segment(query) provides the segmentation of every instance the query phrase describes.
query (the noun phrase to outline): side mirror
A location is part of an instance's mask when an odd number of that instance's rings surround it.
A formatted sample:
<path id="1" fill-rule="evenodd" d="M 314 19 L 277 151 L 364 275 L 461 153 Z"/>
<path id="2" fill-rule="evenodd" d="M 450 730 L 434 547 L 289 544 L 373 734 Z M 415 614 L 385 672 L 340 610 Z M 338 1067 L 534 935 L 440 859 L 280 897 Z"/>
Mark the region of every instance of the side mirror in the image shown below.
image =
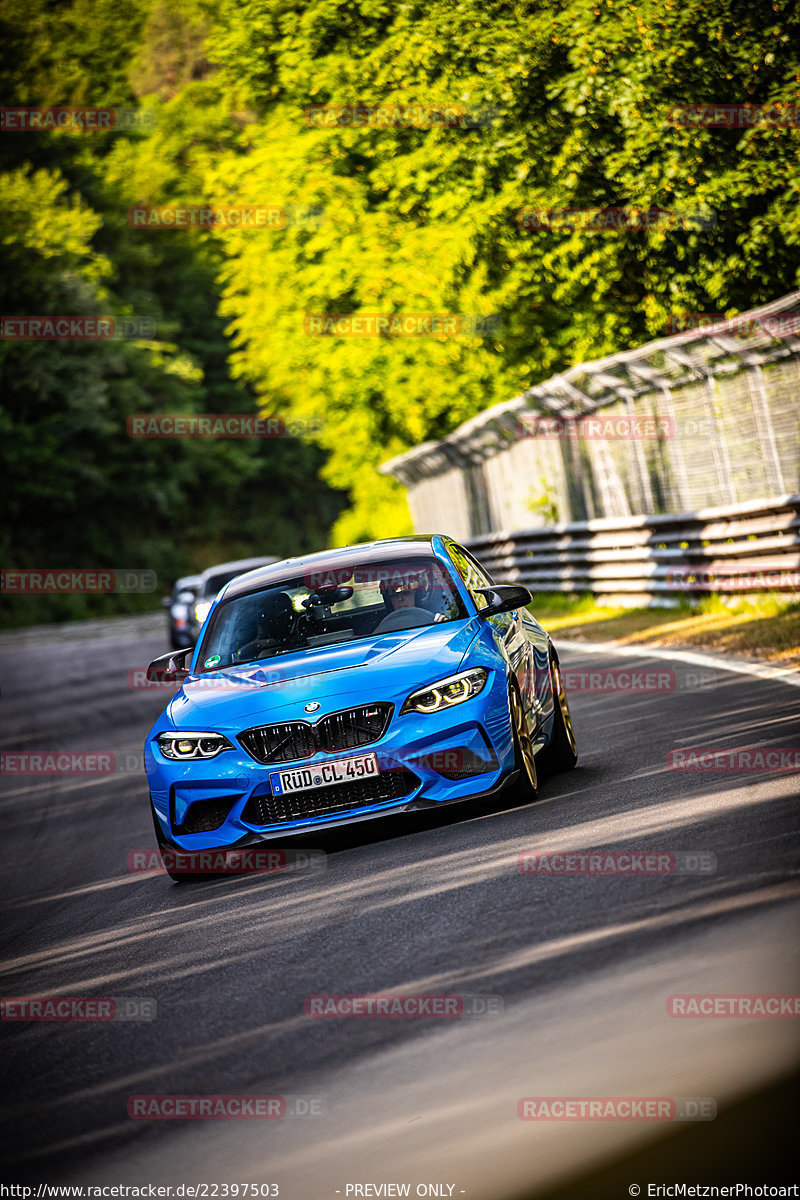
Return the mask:
<path id="1" fill-rule="evenodd" d="M 161 603 L 162 607 L 166 609 L 170 609 L 172 602 L 172 598 L 169 596 L 162 598 Z"/>
<path id="2" fill-rule="evenodd" d="M 480 610 L 478 615 L 482 619 L 524 607 L 532 601 L 532 594 L 527 587 L 520 585 L 496 585 L 492 586 L 474 589 L 488 600 L 487 606 Z"/>
<path id="3" fill-rule="evenodd" d="M 172 651 L 153 660 L 147 668 L 146 677 L 148 681 L 161 682 L 173 682 L 181 680 L 188 676 L 189 672 L 187 664 L 194 650 L 194 645 L 185 649 L 177 651 Z"/>

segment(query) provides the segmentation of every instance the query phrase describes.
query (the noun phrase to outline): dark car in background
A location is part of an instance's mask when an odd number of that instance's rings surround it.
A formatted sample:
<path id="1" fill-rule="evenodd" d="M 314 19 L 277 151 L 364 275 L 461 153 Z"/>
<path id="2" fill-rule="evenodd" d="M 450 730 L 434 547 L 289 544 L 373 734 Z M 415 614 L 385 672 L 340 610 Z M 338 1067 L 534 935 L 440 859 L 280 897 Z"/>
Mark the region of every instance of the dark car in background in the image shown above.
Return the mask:
<path id="1" fill-rule="evenodd" d="M 255 557 L 220 563 L 206 569 L 199 578 L 198 587 L 194 602 L 190 605 L 187 623 L 187 632 L 188 640 L 183 644 L 188 647 L 196 642 L 200 631 L 218 592 L 235 577 L 249 571 L 278 561 L 275 555 L 270 557 Z"/>
<path id="2" fill-rule="evenodd" d="M 195 640 L 189 630 L 189 621 L 201 584 L 201 575 L 192 575 L 177 579 L 170 596 L 164 599 L 163 604 L 167 610 L 168 622 L 168 636 L 171 647 L 175 650 L 190 647 Z"/>

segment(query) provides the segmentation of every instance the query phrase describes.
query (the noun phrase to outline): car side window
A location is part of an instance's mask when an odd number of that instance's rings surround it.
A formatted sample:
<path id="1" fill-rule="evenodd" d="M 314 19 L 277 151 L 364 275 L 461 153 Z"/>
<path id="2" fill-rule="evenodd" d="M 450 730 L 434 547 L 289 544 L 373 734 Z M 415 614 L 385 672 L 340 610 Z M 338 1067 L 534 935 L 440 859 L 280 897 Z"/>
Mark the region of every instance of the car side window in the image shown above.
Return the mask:
<path id="1" fill-rule="evenodd" d="M 488 604 L 486 597 L 477 592 L 477 588 L 493 586 L 493 582 L 466 549 L 451 543 L 448 547 L 448 552 L 476 606 L 480 610 Z"/>

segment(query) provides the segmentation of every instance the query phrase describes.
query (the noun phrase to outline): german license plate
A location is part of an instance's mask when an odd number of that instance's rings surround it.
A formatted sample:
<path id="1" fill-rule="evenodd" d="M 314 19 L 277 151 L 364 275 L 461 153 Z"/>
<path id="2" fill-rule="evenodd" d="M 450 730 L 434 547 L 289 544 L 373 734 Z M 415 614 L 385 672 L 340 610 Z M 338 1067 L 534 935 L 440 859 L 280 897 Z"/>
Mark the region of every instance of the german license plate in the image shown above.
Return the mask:
<path id="1" fill-rule="evenodd" d="M 318 763 L 311 766 L 294 768 L 269 775 L 272 793 L 276 795 L 298 792 L 314 788 L 334 785 L 377 776 L 379 773 L 377 756 L 374 752 L 347 758 Z"/>

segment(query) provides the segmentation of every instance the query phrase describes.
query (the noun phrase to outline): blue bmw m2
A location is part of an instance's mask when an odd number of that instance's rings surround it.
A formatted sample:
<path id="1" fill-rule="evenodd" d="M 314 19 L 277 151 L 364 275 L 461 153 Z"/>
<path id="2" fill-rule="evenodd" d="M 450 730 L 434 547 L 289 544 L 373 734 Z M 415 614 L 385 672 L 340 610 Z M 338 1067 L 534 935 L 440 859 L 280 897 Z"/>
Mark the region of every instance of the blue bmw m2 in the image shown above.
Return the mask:
<path id="1" fill-rule="evenodd" d="M 536 795 L 538 768 L 569 769 L 577 762 L 576 742 L 556 651 L 547 633 L 526 609 L 532 595 L 524 586 L 496 584 L 468 551 L 443 534 L 378 541 L 276 562 L 236 577 L 217 594 L 194 647 L 157 658 L 148 669 L 148 678 L 182 682 L 146 738 L 145 761 L 157 838 L 161 851 L 193 859 L 199 852 L 239 850 L 345 824 L 491 796 L 510 786 L 526 799 Z M 168 871 L 176 881 L 188 878 L 184 870 Z"/>

